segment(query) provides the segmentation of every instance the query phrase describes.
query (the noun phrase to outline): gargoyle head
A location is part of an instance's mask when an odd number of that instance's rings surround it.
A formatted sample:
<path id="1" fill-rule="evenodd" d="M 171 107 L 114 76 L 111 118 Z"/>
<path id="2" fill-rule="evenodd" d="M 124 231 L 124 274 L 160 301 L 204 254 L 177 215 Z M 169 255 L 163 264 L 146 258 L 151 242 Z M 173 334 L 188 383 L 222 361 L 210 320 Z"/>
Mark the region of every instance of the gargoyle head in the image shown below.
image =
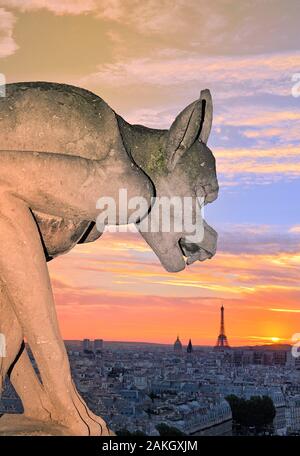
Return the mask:
<path id="1" fill-rule="evenodd" d="M 190 264 L 197 260 L 202 261 L 213 256 L 216 251 L 217 233 L 203 221 L 201 206 L 214 201 L 218 194 L 218 184 L 214 157 L 207 144 L 212 124 L 213 111 L 211 94 L 209 90 L 203 90 L 199 99 L 190 104 L 178 115 L 168 131 L 151 129 L 137 125 L 131 126 L 130 135 L 128 127 L 124 127 L 124 136 L 127 140 L 126 148 L 130 150 L 132 158 L 151 180 L 155 189 L 155 197 L 147 215 L 137 224 L 139 231 L 158 257 L 161 263 L 167 271 L 174 272 L 184 269 L 186 264 Z"/>

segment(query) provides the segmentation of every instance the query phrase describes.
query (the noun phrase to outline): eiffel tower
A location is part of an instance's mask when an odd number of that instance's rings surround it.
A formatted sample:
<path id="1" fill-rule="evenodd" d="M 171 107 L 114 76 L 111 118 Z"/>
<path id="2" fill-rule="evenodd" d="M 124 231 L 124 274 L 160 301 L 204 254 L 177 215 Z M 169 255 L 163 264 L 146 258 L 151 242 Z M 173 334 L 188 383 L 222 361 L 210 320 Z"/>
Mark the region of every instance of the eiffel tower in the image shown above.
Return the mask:
<path id="1" fill-rule="evenodd" d="M 220 331 L 215 348 L 216 349 L 226 349 L 230 348 L 228 342 L 227 337 L 225 334 L 224 315 L 224 308 L 222 305 L 221 310 L 221 320 Z"/>

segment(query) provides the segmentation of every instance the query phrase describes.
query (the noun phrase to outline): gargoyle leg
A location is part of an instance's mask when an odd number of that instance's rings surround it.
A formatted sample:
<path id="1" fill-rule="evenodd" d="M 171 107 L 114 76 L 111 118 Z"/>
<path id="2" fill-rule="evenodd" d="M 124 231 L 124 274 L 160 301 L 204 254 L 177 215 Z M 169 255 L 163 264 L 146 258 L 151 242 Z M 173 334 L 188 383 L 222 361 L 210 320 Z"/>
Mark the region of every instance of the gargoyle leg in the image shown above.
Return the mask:
<path id="1" fill-rule="evenodd" d="M 23 338 L 22 330 L 16 320 L 15 314 L 9 308 L 8 297 L 3 285 L 1 282 L 0 287 L 0 327 L 1 339 L 3 346 L 1 347 L 0 366 L 0 397 L 2 392 L 3 382 L 8 371 L 21 349 Z"/>
<path id="2" fill-rule="evenodd" d="M 5 356 L 0 358 L 0 379 L 4 379 L 7 373 L 10 380 L 21 400 L 24 410 L 24 415 L 35 419 L 46 420 L 50 418 L 51 412 L 49 411 L 51 408 L 50 403 L 42 386 L 33 368 L 23 341 L 23 332 L 10 303 L 9 298 L 2 285 L 0 292 L 0 333 L 4 336 L 6 349 Z"/>
<path id="3" fill-rule="evenodd" d="M 29 418 L 37 419 L 45 421 L 51 419 L 51 404 L 32 366 L 25 346 L 13 367 L 9 375 L 12 384 L 20 398 L 24 409 L 24 415 Z"/>
<path id="4" fill-rule="evenodd" d="M 24 415 L 35 420 L 49 421 L 55 414 L 55 408 L 47 395 L 34 370 L 25 347 L 22 343 L 24 334 L 6 295 L 3 289 L 0 298 L 0 313 L 1 317 L 0 324 L 0 330 L 5 337 L 8 348 L 4 362 L 1 366 L 1 378 L 5 376 L 7 371 L 12 384 L 20 398 L 24 409 Z M 90 411 L 88 411 L 90 417 L 98 423 L 103 424 L 103 420 L 95 415 Z M 75 391 L 78 395 L 78 400 L 86 407 L 82 399 L 75 389 Z"/>
<path id="5" fill-rule="evenodd" d="M 65 348 L 59 330 L 49 276 L 39 235 L 30 211 L 24 202 L 14 196 L 6 194 L 1 196 L 0 225 L 1 236 L 0 251 L 0 274 L 1 280 L 9 294 L 15 313 L 35 358 L 41 375 L 43 386 L 48 396 L 55 405 L 56 416 L 52 415 L 52 418 L 69 428 L 75 435 L 98 435 L 102 434 L 101 424 L 92 419 L 86 406 L 79 396 L 72 382 L 69 364 Z M 107 432 L 104 426 L 103 431 Z"/>

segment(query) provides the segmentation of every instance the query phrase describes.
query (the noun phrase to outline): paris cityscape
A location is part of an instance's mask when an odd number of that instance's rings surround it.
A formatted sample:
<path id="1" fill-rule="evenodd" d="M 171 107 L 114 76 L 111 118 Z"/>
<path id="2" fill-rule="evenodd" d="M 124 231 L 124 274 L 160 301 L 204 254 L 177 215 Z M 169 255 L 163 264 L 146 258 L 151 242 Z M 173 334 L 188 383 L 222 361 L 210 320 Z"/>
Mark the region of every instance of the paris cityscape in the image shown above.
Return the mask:
<path id="1" fill-rule="evenodd" d="M 135 342 L 106 342 L 101 339 L 65 341 L 74 379 L 78 388 L 91 410 L 104 418 L 116 435 L 145 435 L 149 436 L 170 435 L 205 436 L 253 435 L 300 435 L 300 358 L 294 357 L 290 345 L 274 345 L 235 347 L 230 347 L 230 337 L 225 334 L 225 310 L 223 305 L 220 310 L 220 330 L 214 347 L 204 346 L 193 346 L 192 340 L 182 341 L 178 334 L 174 343 L 169 345 Z M 22 405 L 8 380 L 0 404 L 0 413 L 22 413 Z M 267 407 L 271 407 L 270 416 L 264 420 L 259 409 L 259 399 L 266 415 Z M 237 414 L 237 401 L 245 407 L 243 416 Z"/>

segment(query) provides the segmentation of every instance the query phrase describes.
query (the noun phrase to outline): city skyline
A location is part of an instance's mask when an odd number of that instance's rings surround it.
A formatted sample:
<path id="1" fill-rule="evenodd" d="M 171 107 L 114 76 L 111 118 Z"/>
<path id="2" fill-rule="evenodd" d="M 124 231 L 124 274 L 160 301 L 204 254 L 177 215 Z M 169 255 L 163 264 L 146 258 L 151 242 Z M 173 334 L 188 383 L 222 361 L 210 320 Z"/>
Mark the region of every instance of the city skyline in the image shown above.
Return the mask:
<path id="1" fill-rule="evenodd" d="M 230 336 L 230 346 L 252 345 L 276 342 L 289 344 L 293 335 L 300 332 L 299 286 L 300 244 L 300 204 L 295 197 L 300 191 L 299 133 L 300 129 L 300 98 L 291 95 L 300 66 L 299 39 L 299 2 L 291 0 L 283 15 L 282 1 L 274 0 L 270 2 L 227 2 L 226 8 L 221 0 L 208 2 L 192 0 L 188 6 L 184 1 L 130 0 L 105 2 L 64 0 L 57 2 L 10 0 L 0 0 L 0 71 L 5 75 L 7 82 L 44 80 L 74 84 L 91 90 L 101 97 L 129 122 L 157 128 L 167 128 L 185 105 L 199 97 L 200 89 L 209 88 L 213 96 L 214 108 L 213 130 L 208 144 L 216 157 L 220 192 L 218 200 L 205 208 L 207 222 L 219 233 L 218 252 L 212 260 L 190 266 L 187 270 L 174 274 L 165 272 L 153 253 L 136 233 L 105 233 L 96 243 L 79 246 L 66 255 L 49 263 L 63 339 L 102 338 L 106 340 L 128 340 L 162 342 L 172 341 L 179 328 L 182 339 L 192 339 L 193 344 L 214 345 L 219 327 L 218 315 L 221 304 L 226 307 L 226 330 Z"/>
<path id="2" fill-rule="evenodd" d="M 232 348 L 229 344 L 228 339 L 225 333 L 225 309 L 223 304 L 220 309 L 221 315 L 221 319 L 220 330 L 217 337 L 217 342 L 213 345 L 196 344 L 195 347 L 207 347 L 217 349 L 224 349 L 254 347 L 252 348 L 259 347 L 269 346 L 275 348 L 281 345 L 285 347 L 293 344 L 280 344 L 280 340 L 276 337 L 270 338 L 270 341 L 263 344 L 233 346 Z M 177 333 L 177 337 L 174 343 L 171 342 L 161 343 L 153 341 L 154 342 L 141 341 L 129 340 L 125 341 L 119 340 L 105 340 L 97 338 L 93 339 L 87 338 L 77 340 L 82 342 L 85 347 L 86 344 L 90 345 L 101 342 L 103 348 L 104 341 L 106 344 L 115 343 L 126 344 L 130 344 L 161 345 L 172 346 L 175 348 L 179 344 L 181 350 L 190 346 L 193 346 L 191 337 L 186 343 L 182 341 L 179 330 Z M 71 340 L 65 340 L 66 343 L 73 341 Z"/>
<path id="3" fill-rule="evenodd" d="M 174 341 L 170 341 L 165 343 L 159 342 L 138 341 L 134 340 L 103 340 L 103 344 L 118 344 L 131 345 L 129 344 L 156 346 L 164 346 L 172 348 L 174 345 Z M 275 350 L 281 347 L 285 349 L 289 346 L 292 346 L 292 344 L 277 343 L 276 341 L 271 341 L 265 344 L 247 345 L 240 345 L 230 346 L 229 349 L 240 349 L 238 348 L 245 349 L 249 348 L 251 349 L 267 347 Z M 215 345 L 194 344 L 191 338 L 182 341 L 178 335 L 180 341 L 182 344 L 183 349 L 187 348 L 190 340 L 194 348 L 196 347 L 210 348 L 210 349 L 215 347 Z M 82 342 L 86 340 L 90 341 L 92 344 L 96 339 L 85 338 L 83 339 L 64 339 L 65 344 L 77 342 Z"/>
<path id="4" fill-rule="evenodd" d="M 192 342 L 185 349 L 177 338 L 173 346 L 109 343 L 99 339 L 93 343 L 89 340 L 67 342 L 66 347 L 70 361 L 73 377 L 79 390 L 93 411 L 104 417 L 111 429 L 119 435 L 138 432 L 147 435 L 160 435 L 160 425 L 174 427 L 187 435 L 209 435 L 213 436 L 232 435 L 300 435 L 300 388 L 299 384 L 300 364 L 288 348 L 262 348 L 244 347 L 244 349 L 216 350 L 212 347 L 205 349 L 193 349 Z M 0 412 L 22 413 L 22 406 L 14 390 L 7 379 L 4 391 L 0 401 Z M 245 406 L 251 408 L 251 423 L 248 415 L 239 414 L 238 421 L 234 418 L 235 402 L 234 397 Z M 270 410 L 262 425 L 259 411 L 260 407 Z"/>

